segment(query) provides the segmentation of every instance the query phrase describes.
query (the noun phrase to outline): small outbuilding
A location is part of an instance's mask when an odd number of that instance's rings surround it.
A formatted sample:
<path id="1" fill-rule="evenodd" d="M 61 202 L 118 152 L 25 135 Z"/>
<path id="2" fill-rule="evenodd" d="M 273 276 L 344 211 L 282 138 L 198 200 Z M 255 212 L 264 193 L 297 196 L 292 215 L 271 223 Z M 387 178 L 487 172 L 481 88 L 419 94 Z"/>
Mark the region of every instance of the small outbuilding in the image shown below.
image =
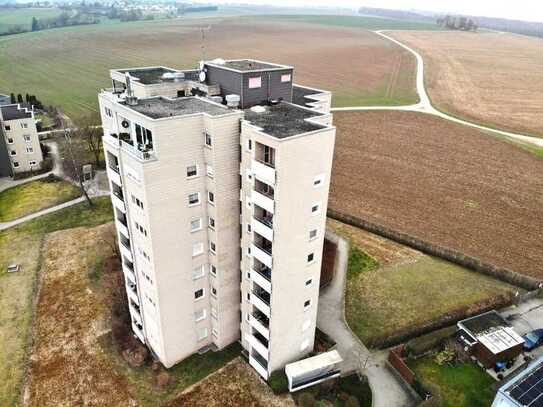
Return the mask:
<path id="1" fill-rule="evenodd" d="M 524 340 L 503 317 L 493 310 L 461 321 L 457 323 L 459 331 L 456 336 L 467 348 L 469 353 L 475 357 L 485 368 L 492 368 L 499 362 L 507 362 L 515 359 L 522 353 Z"/>
<path id="2" fill-rule="evenodd" d="M 294 392 L 314 385 L 333 378 L 340 377 L 340 371 L 338 366 L 343 360 L 337 350 L 324 353 L 292 363 L 285 365 L 285 371 L 289 385 L 289 391 Z"/>

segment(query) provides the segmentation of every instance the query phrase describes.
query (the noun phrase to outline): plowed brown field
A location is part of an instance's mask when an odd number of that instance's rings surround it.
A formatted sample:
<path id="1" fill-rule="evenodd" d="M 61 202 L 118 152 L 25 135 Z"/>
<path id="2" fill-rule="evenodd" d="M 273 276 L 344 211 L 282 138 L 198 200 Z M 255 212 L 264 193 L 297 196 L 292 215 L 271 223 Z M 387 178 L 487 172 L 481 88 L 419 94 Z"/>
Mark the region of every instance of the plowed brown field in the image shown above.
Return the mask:
<path id="1" fill-rule="evenodd" d="M 329 205 L 331 209 L 384 225 L 440 245 L 461 251 L 466 254 L 517 272 L 543 279 L 543 160 L 515 146 L 475 130 L 428 115 L 409 112 L 357 112 L 359 113 L 335 113 L 335 123 L 338 128 Z"/>
<path id="2" fill-rule="evenodd" d="M 393 32 L 394 37 L 419 51 L 425 60 L 425 79 L 428 92 L 435 105 L 442 110 L 467 119 L 516 132 L 522 132 L 543 136 L 543 75 L 543 40 L 514 34 L 445 32 L 403 32 Z"/>

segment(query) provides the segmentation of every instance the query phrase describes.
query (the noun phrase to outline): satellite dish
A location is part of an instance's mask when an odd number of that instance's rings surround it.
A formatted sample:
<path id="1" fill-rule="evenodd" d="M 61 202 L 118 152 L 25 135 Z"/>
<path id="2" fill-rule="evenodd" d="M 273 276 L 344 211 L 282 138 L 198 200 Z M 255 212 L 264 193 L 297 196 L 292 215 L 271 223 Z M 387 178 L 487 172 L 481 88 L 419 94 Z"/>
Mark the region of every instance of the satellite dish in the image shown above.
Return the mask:
<path id="1" fill-rule="evenodd" d="M 129 122 L 125 120 L 124 119 L 121 123 L 122 127 L 124 128 L 128 128 L 129 126 Z"/>
<path id="2" fill-rule="evenodd" d="M 203 71 L 202 70 L 199 74 L 199 78 L 200 82 L 204 82 L 206 79 L 206 73 Z"/>
<path id="3" fill-rule="evenodd" d="M 199 63 L 199 70 L 202 71 L 203 71 L 204 67 L 204 63 L 205 64 L 203 60 L 202 59 Z"/>

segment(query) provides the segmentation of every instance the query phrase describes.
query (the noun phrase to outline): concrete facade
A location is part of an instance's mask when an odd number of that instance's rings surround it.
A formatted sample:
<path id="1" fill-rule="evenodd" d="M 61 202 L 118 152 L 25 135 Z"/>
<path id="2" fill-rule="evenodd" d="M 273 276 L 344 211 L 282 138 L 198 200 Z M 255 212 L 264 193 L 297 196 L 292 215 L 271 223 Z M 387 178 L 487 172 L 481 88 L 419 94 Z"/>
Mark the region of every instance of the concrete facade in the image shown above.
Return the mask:
<path id="1" fill-rule="evenodd" d="M 195 83 L 193 71 L 186 71 L 184 80 L 164 80 L 164 72 L 176 72 L 162 66 L 110 71 L 116 89 L 104 91 L 98 96 L 104 132 L 104 147 L 129 302 L 134 334 L 147 345 L 167 368 L 203 349 L 221 349 L 239 339 L 249 356 L 249 362 L 266 380 L 271 372 L 301 358 L 313 349 L 322 252 L 335 134 L 329 107 L 322 112 L 284 102 L 277 106 L 263 106 L 251 112 L 217 103 L 217 89 L 223 89 L 222 83 L 211 81 Z M 175 97 L 180 95 L 207 92 L 206 97 Z M 267 131 L 254 123 L 272 123 Z M 157 98 L 155 93 L 159 87 L 162 94 Z M 132 72 L 140 79 L 133 81 Z"/>

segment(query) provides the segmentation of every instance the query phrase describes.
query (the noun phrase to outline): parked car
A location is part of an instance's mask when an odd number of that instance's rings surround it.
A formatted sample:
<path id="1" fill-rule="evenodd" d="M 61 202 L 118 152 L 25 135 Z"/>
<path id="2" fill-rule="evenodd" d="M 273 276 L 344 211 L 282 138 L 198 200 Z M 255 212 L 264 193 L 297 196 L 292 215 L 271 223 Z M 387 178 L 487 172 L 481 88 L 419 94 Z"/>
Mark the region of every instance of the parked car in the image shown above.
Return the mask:
<path id="1" fill-rule="evenodd" d="M 543 329 L 537 329 L 530 332 L 523 336 L 523 338 L 525 342 L 523 347 L 525 351 L 530 351 L 538 347 L 543 344 Z"/>

